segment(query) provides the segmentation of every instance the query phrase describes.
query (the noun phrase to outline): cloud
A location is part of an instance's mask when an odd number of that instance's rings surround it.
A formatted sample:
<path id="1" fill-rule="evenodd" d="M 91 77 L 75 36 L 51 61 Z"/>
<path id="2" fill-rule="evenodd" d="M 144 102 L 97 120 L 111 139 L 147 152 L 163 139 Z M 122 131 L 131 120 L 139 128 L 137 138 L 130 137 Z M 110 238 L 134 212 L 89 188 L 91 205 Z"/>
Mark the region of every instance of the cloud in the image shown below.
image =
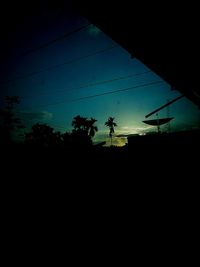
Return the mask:
<path id="1" fill-rule="evenodd" d="M 127 138 L 123 137 L 118 138 L 120 137 L 116 138 L 115 136 L 113 139 L 113 145 L 116 146 L 124 146 L 127 142 Z"/>
<path id="2" fill-rule="evenodd" d="M 127 142 L 127 137 L 130 136 L 137 135 L 141 135 L 146 134 L 146 133 L 156 129 L 154 126 L 146 125 L 142 126 L 123 126 L 116 128 L 116 131 L 113 137 L 113 145 L 116 146 L 124 146 Z M 95 136 L 95 137 L 94 141 L 98 143 L 99 142 L 106 141 L 106 146 L 110 146 L 110 144 L 109 131 L 99 131 Z"/>
<path id="3" fill-rule="evenodd" d="M 93 36 L 96 36 L 100 34 L 101 32 L 101 30 L 96 27 L 97 26 L 91 25 L 90 26 L 88 29 L 88 33 Z"/>
<path id="4" fill-rule="evenodd" d="M 42 113 L 42 118 L 45 120 L 51 120 L 53 116 L 53 114 L 47 111 L 40 112 Z"/>
<path id="5" fill-rule="evenodd" d="M 108 134 L 109 133 L 101 132 L 99 133 L 95 136 L 95 143 L 98 143 L 104 141 L 106 142 L 106 145 L 104 146 L 110 146 L 111 142 L 110 138 Z M 112 145 L 113 144 L 115 146 L 124 146 L 127 142 L 127 138 L 125 136 L 119 137 L 116 136 L 118 135 L 113 135 Z"/>
<path id="6" fill-rule="evenodd" d="M 126 137 L 130 135 L 128 134 L 120 134 L 116 135 L 116 137 Z"/>
<path id="7" fill-rule="evenodd" d="M 25 124 L 31 124 L 31 125 L 37 122 L 43 123 L 47 123 L 48 122 L 52 119 L 53 115 L 53 114 L 47 111 L 35 112 L 22 111 L 18 113 L 18 115 L 21 119 L 22 120 L 23 120 Z"/>
<path id="8" fill-rule="evenodd" d="M 156 128 L 153 126 L 145 125 L 140 127 L 134 126 L 130 126 L 132 127 L 127 126 L 123 126 L 118 128 L 118 132 L 117 137 L 126 137 L 130 135 L 137 134 L 143 134 L 148 132 Z"/>
<path id="9" fill-rule="evenodd" d="M 130 127 L 126 126 L 122 126 L 124 127 L 121 127 L 121 129 L 126 130 L 130 130 Z"/>

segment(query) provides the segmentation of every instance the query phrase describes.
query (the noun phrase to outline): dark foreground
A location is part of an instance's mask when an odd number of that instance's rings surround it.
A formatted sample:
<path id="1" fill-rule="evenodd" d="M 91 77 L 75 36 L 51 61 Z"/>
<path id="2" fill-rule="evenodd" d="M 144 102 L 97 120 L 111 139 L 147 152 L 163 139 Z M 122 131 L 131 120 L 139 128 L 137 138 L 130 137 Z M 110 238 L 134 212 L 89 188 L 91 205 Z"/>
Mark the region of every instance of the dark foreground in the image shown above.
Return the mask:
<path id="1" fill-rule="evenodd" d="M 62 236 L 66 228 L 69 232 L 75 228 L 75 233 L 83 232 L 87 234 L 87 227 L 91 230 L 96 224 L 100 224 L 93 232 L 102 235 L 101 230 L 102 225 L 111 230 L 117 222 L 121 225 L 124 221 L 123 232 L 129 224 L 128 237 L 132 228 L 136 232 L 142 227 L 142 233 L 150 232 L 153 236 L 149 240 L 154 240 L 154 229 L 167 236 L 174 230 L 173 238 L 180 232 L 179 240 L 184 239 L 186 230 L 190 222 L 190 233 L 193 229 L 198 215 L 199 191 L 199 140 L 197 136 L 190 139 L 186 138 L 169 140 L 150 137 L 149 142 L 145 139 L 134 140 L 131 146 L 123 147 L 114 147 L 110 148 L 96 147 L 87 150 L 83 149 L 70 150 L 62 149 L 41 149 L 18 146 L 1 150 L 1 184 L 2 210 L 4 226 L 2 228 L 13 237 L 17 236 L 16 240 L 20 240 L 22 233 L 29 234 L 28 238 L 40 240 L 41 236 L 45 235 L 45 240 L 52 239 L 52 230 Z M 118 228 L 113 234 L 117 238 Z M 184 232 L 180 229 L 184 225 Z"/>
<path id="2" fill-rule="evenodd" d="M 170 134 L 129 137 L 127 146 L 121 147 L 100 147 L 102 146 L 67 148 L 51 148 L 31 147 L 20 144 L 1 148 L 1 159 L 2 165 L 9 171 L 14 171 L 14 176 L 19 176 L 25 173 L 28 176 L 34 175 L 36 171 L 35 178 L 44 177 L 51 175 L 55 172 L 58 179 L 66 177 L 73 177 L 80 172 L 82 177 L 90 176 L 93 171 L 96 177 L 101 174 L 106 170 L 113 172 L 123 172 L 125 178 L 127 177 L 124 173 L 129 173 L 129 177 L 137 173 L 148 172 L 148 176 L 151 175 L 161 176 L 166 172 L 172 173 L 176 170 L 183 170 L 185 167 L 191 170 L 198 168 L 200 141 L 200 131 L 186 132 Z"/>

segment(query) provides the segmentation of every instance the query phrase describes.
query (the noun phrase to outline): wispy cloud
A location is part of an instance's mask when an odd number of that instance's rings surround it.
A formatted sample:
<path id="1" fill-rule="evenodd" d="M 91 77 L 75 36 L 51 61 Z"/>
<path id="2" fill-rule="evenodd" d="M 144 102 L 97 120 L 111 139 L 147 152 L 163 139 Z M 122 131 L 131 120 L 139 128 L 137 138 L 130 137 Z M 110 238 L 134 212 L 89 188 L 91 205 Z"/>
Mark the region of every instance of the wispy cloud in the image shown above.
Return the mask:
<path id="1" fill-rule="evenodd" d="M 119 138 L 113 138 L 113 145 L 118 146 L 124 146 L 127 142 L 127 138 L 125 137 L 119 137 L 121 138 L 117 137 Z"/>
<path id="2" fill-rule="evenodd" d="M 104 141 L 106 142 L 106 146 L 110 146 L 111 141 L 109 136 L 108 133 L 101 133 L 103 132 L 96 134 L 95 141 L 96 143 Z M 115 146 L 123 146 L 127 143 L 127 139 L 126 136 L 117 137 L 117 135 L 113 135 L 112 145 L 113 144 Z"/>
<path id="3" fill-rule="evenodd" d="M 147 132 L 155 128 L 154 126 L 150 126 L 146 125 L 144 126 L 135 126 L 131 127 L 127 126 L 123 126 L 119 128 L 118 135 L 116 136 L 120 136 L 119 137 L 123 135 L 126 136 L 130 135 L 131 134 L 142 134 Z"/>
<path id="4" fill-rule="evenodd" d="M 145 125 L 143 126 L 120 126 L 116 128 L 115 133 L 113 136 L 113 145 L 118 146 L 124 146 L 127 142 L 127 137 L 133 135 L 138 135 L 136 134 L 142 135 L 156 128 L 153 126 Z M 98 142 L 106 141 L 106 146 L 110 146 L 110 142 L 109 133 L 108 129 L 107 131 L 100 130 L 95 137 L 95 141 Z"/>
<path id="5" fill-rule="evenodd" d="M 53 114 L 47 111 L 35 112 L 22 111 L 17 114 L 19 118 L 23 121 L 23 123 L 26 127 L 30 127 L 31 126 L 35 123 L 48 123 L 52 120 Z"/>
<path id="6" fill-rule="evenodd" d="M 131 134 L 120 134 L 116 135 L 116 137 L 121 137 L 119 138 L 123 137 L 127 137 Z"/>

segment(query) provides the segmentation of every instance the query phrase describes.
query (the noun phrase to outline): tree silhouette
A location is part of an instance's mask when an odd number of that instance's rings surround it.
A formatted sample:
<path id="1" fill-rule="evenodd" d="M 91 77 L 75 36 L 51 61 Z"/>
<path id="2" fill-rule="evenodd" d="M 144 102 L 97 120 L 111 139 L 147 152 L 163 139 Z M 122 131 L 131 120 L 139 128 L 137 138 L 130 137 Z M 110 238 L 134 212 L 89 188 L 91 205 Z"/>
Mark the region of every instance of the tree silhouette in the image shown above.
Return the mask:
<path id="1" fill-rule="evenodd" d="M 88 134 L 91 138 L 95 136 L 95 134 L 98 130 L 98 127 L 94 125 L 97 121 L 96 119 L 92 118 L 91 119 L 86 121 L 87 126 Z"/>
<path id="2" fill-rule="evenodd" d="M 113 117 L 109 117 L 107 121 L 105 123 L 106 126 L 109 127 L 109 136 L 111 140 L 111 147 L 112 145 L 112 137 L 114 133 L 114 127 L 118 126 L 117 125 L 114 121 L 115 118 Z"/>
<path id="3" fill-rule="evenodd" d="M 32 131 L 28 133 L 26 133 L 25 138 L 25 140 L 26 144 L 38 146 L 36 147 L 49 147 L 58 146 L 61 142 L 61 136 L 60 132 L 55 132 L 54 134 L 54 129 L 51 127 L 45 124 L 41 124 L 37 123 L 32 126 Z"/>
<path id="4" fill-rule="evenodd" d="M 12 132 L 17 129 L 21 129 L 25 127 L 22 124 L 20 119 L 15 116 L 15 111 L 14 109 L 16 104 L 19 104 L 20 102 L 19 96 L 7 96 L 5 100 L 6 104 L 4 109 L 0 111 L 0 142 L 2 142 L 4 144 L 11 144 L 12 142 Z"/>
<path id="5" fill-rule="evenodd" d="M 73 127 L 74 125 L 74 130 L 79 130 L 77 131 L 82 130 L 86 130 L 87 128 L 87 118 L 83 117 L 82 117 L 79 115 L 77 115 L 77 116 L 73 118 L 72 125 Z"/>
<path id="6" fill-rule="evenodd" d="M 61 135 L 62 143 L 65 148 L 71 148 L 72 144 L 72 137 L 70 133 L 66 132 L 62 134 Z"/>
<path id="7" fill-rule="evenodd" d="M 77 116 L 73 118 L 72 125 L 74 128 L 72 132 L 72 139 L 75 145 L 76 144 L 78 146 L 91 146 L 92 144 L 92 139 L 95 135 L 95 134 L 98 130 L 97 126 L 94 124 L 98 121 L 94 118 L 88 119 L 79 115 L 77 115 Z"/>

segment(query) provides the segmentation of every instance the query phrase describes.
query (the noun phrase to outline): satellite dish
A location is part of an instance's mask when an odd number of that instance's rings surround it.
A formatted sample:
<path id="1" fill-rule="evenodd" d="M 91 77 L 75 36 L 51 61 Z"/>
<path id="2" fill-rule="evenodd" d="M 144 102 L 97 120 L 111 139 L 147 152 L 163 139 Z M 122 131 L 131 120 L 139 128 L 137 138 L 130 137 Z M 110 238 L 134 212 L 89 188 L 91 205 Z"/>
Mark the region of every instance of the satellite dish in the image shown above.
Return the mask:
<path id="1" fill-rule="evenodd" d="M 158 119 L 148 120 L 144 120 L 143 122 L 149 125 L 155 126 L 159 126 L 167 123 L 173 119 L 173 117 L 169 118 L 164 118 Z"/>
<path id="2" fill-rule="evenodd" d="M 156 126 L 157 126 L 158 132 L 159 134 L 160 132 L 160 125 L 166 124 L 167 123 L 173 119 L 173 117 L 170 117 L 166 118 L 160 118 L 159 120 L 159 118 L 151 120 L 144 120 L 143 122 L 149 125 Z"/>

